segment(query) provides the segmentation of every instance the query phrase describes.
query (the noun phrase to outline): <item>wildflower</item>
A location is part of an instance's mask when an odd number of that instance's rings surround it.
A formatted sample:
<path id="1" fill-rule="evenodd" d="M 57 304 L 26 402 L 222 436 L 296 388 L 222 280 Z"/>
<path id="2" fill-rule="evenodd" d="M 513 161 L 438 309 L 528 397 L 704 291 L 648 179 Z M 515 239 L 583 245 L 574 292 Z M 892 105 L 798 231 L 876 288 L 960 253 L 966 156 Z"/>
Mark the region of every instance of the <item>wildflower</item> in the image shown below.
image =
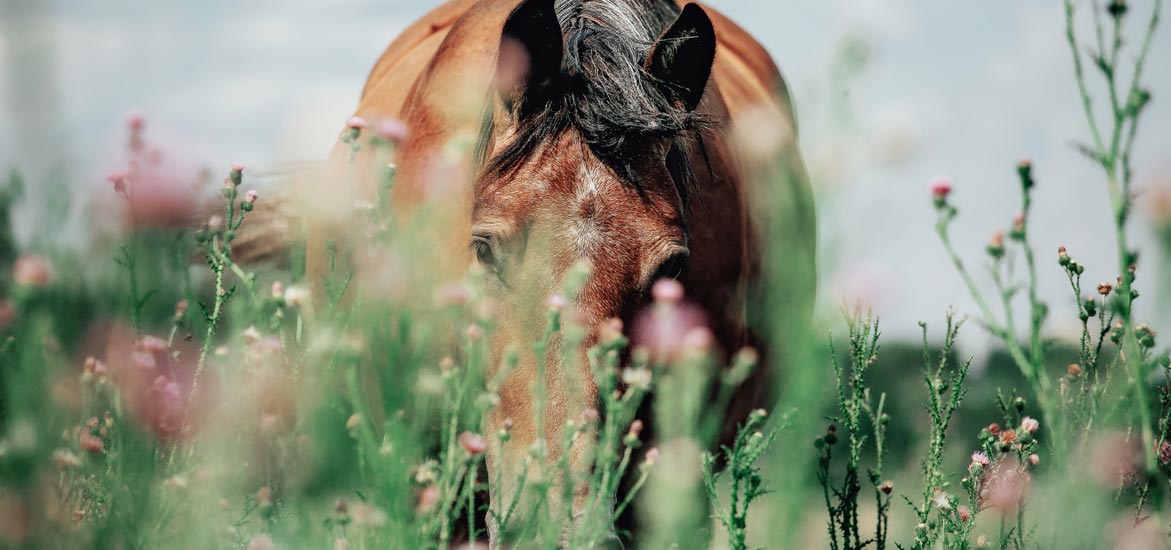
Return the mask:
<path id="1" fill-rule="evenodd" d="M 1156 335 L 1155 331 L 1147 324 L 1141 324 L 1135 328 L 1135 334 L 1142 346 L 1149 349 L 1155 347 L 1156 343 L 1155 339 Z"/>
<path id="2" fill-rule="evenodd" d="M 943 510 L 948 510 L 952 508 L 948 495 L 944 492 L 939 492 L 933 500 L 933 503 L 936 508 Z"/>
<path id="3" fill-rule="evenodd" d="M 995 259 L 999 259 L 1003 257 L 1005 253 L 1004 238 L 1004 233 L 1000 231 L 993 232 L 993 234 L 986 248 L 987 251 L 990 256 Z"/>
<path id="4" fill-rule="evenodd" d="M 353 430 L 357 428 L 361 425 L 362 419 L 362 415 L 359 413 L 353 413 L 347 420 L 345 426 L 347 430 Z"/>
<path id="5" fill-rule="evenodd" d="M 139 110 L 131 110 L 124 115 L 124 124 L 131 133 L 141 132 L 145 128 L 146 119 L 145 115 Z"/>
<path id="6" fill-rule="evenodd" d="M 1012 443 L 1016 441 L 1017 437 L 1016 433 L 1012 430 L 1003 430 L 1000 436 L 1000 440 L 1003 445 L 1007 445 Z"/>
<path id="7" fill-rule="evenodd" d="M 650 370 L 646 368 L 628 368 L 623 370 L 622 377 L 622 382 L 631 388 L 643 391 L 647 391 L 650 387 L 652 379 L 652 375 Z"/>
<path id="8" fill-rule="evenodd" d="M 87 432 L 83 431 L 79 439 L 79 444 L 81 449 L 94 454 L 98 454 L 104 452 L 104 444 L 103 440 Z"/>
<path id="9" fill-rule="evenodd" d="M 361 527 L 376 528 L 383 526 L 386 522 L 388 518 L 387 514 L 379 508 L 362 503 L 358 503 L 353 506 L 351 515 L 356 525 Z"/>
<path id="10" fill-rule="evenodd" d="M 207 222 L 207 228 L 209 231 L 216 232 L 222 230 L 224 226 L 224 218 L 220 215 L 217 214 L 210 217 Z"/>
<path id="11" fill-rule="evenodd" d="M 1060 246 L 1058 249 L 1058 260 L 1059 264 L 1063 267 L 1069 266 L 1072 261 L 1068 255 L 1066 247 Z"/>
<path id="12" fill-rule="evenodd" d="M 1072 377 L 1076 377 L 1080 375 L 1083 369 L 1077 364 L 1070 364 L 1067 369 L 1068 374 Z"/>
<path id="13" fill-rule="evenodd" d="M 480 340 L 484 336 L 484 332 L 483 328 L 479 325 L 474 323 L 467 326 L 466 332 L 468 339 L 474 342 Z"/>
<path id="14" fill-rule="evenodd" d="M 937 206 L 942 206 L 945 202 L 947 198 L 951 193 L 953 189 L 951 179 L 942 176 L 940 176 L 931 180 L 930 188 L 933 196 L 934 196 Z"/>
<path id="15" fill-rule="evenodd" d="M 894 485 L 892 481 L 886 479 L 878 488 L 885 494 L 890 495 L 893 491 Z"/>
<path id="16" fill-rule="evenodd" d="M 1000 432 L 1000 426 L 996 423 L 988 425 L 987 429 L 992 436 L 998 436 Z"/>
<path id="17" fill-rule="evenodd" d="M 388 142 L 395 144 L 399 144 L 406 140 L 409 135 L 409 130 L 405 122 L 400 119 L 394 118 L 385 118 L 376 122 L 374 130 L 378 137 Z"/>
<path id="18" fill-rule="evenodd" d="M 414 478 L 415 482 L 421 485 L 426 485 L 434 483 L 438 478 L 438 473 L 439 465 L 437 461 L 433 459 L 429 459 L 418 466 Z"/>
<path id="19" fill-rule="evenodd" d="M 1039 464 L 1040 460 L 1039 455 L 1035 453 L 1029 455 L 1028 460 L 1029 464 L 1035 466 Z"/>
<path id="20" fill-rule="evenodd" d="M 273 494 L 272 489 L 268 486 L 261 486 L 255 494 L 256 502 L 262 507 L 270 507 L 273 503 Z"/>
<path id="21" fill-rule="evenodd" d="M 635 322 L 633 334 L 635 342 L 645 350 L 651 361 L 657 364 L 671 363 L 681 358 L 687 350 L 685 344 L 687 335 L 692 329 L 706 325 L 706 318 L 701 308 L 687 303 L 680 303 L 682 296 L 682 286 L 676 281 L 661 281 L 655 285 L 656 304 L 640 313 Z"/>
<path id="22" fill-rule="evenodd" d="M 684 296 L 684 290 L 682 285 L 679 281 L 672 279 L 662 279 L 654 283 L 652 290 L 652 295 L 656 303 L 663 304 L 675 304 L 681 302 Z"/>
<path id="23" fill-rule="evenodd" d="M 291 307 L 295 307 L 308 306 L 310 299 L 310 292 L 307 287 L 299 286 L 289 286 L 284 293 L 284 302 Z"/>
<path id="24" fill-rule="evenodd" d="M 1022 418 L 1021 430 L 1025 432 L 1031 433 L 1035 433 L 1039 428 L 1039 421 L 1031 417 L 1026 416 Z"/>
<path id="25" fill-rule="evenodd" d="M 1032 177 L 1032 164 L 1030 159 L 1026 157 L 1019 160 L 1017 166 L 1018 174 L 1020 177 L 1023 188 L 1027 190 L 1032 188 L 1035 183 Z"/>
<path id="26" fill-rule="evenodd" d="M 587 423 L 592 423 L 598 420 L 599 416 L 599 413 L 597 409 L 591 407 L 583 410 L 582 415 L 583 420 Z"/>
<path id="27" fill-rule="evenodd" d="M 658 462 L 659 456 L 659 451 L 657 447 L 653 447 L 646 451 L 644 458 L 644 464 L 649 467 L 649 466 L 653 466 Z"/>
<path id="28" fill-rule="evenodd" d="M 569 305 L 568 301 L 562 294 L 552 294 L 547 301 L 547 306 L 551 311 L 560 312 L 566 309 Z"/>
<path id="29" fill-rule="evenodd" d="M 50 284 L 54 277 L 52 266 L 46 259 L 40 256 L 31 254 L 23 254 L 17 259 L 12 268 L 13 280 L 17 285 L 33 287 L 44 287 Z"/>
<path id="30" fill-rule="evenodd" d="M 141 342 L 142 349 L 146 352 L 151 353 L 164 353 L 168 351 L 169 347 L 166 341 L 156 336 L 144 336 Z"/>
<path id="31" fill-rule="evenodd" d="M 347 120 L 347 127 L 352 130 L 361 130 L 367 128 L 368 122 L 363 118 L 357 116 L 353 116 Z"/>
<path id="32" fill-rule="evenodd" d="M 623 443 L 629 446 L 634 446 L 638 444 L 641 433 L 644 427 L 643 421 L 635 419 L 630 425 L 627 433 L 624 437 Z"/>
<path id="33" fill-rule="evenodd" d="M 417 512 L 426 512 L 431 510 L 437 504 L 440 499 L 440 492 L 438 487 L 434 485 L 429 485 L 420 492 L 419 499 L 416 508 Z"/>
<path id="34" fill-rule="evenodd" d="M 710 352 L 714 344 L 714 338 L 711 332 L 705 327 L 696 327 L 688 331 L 684 337 L 684 350 L 692 354 L 699 355 L 705 355 Z"/>
<path id="35" fill-rule="evenodd" d="M 985 452 L 981 451 L 977 451 L 972 453 L 971 458 L 972 464 L 978 464 L 982 466 L 987 466 L 991 463 L 989 456 Z"/>
<path id="36" fill-rule="evenodd" d="M 107 174 L 106 181 L 112 184 L 115 191 L 119 196 L 126 197 L 127 195 L 130 178 L 129 174 L 124 171 L 118 171 Z"/>
<path id="37" fill-rule="evenodd" d="M 187 300 L 181 300 L 176 304 L 174 314 L 174 318 L 177 322 L 182 319 L 189 305 Z"/>
<path id="38" fill-rule="evenodd" d="M 601 322 L 597 327 L 599 344 L 606 346 L 620 347 L 625 345 L 626 339 L 623 333 L 624 326 L 622 321 L 617 318 L 610 318 Z"/>
<path id="39" fill-rule="evenodd" d="M 966 522 L 971 519 L 972 512 L 970 507 L 966 505 L 961 505 L 956 508 L 957 515 L 961 521 Z"/>
<path id="40" fill-rule="evenodd" d="M 1113 284 L 1106 282 L 1102 282 L 1097 285 L 1097 289 L 1099 294 L 1105 297 L 1109 295 L 1113 289 Z"/>
<path id="41" fill-rule="evenodd" d="M 274 300 L 283 300 L 285 292 L 285 286 L 283 282 L 279 281 L 274 281 L 271 286 L 271 295 Z"/>
<path id="42" fill-rule="evenodd" d="M 245 195 L 245 203 L 251 205 L 255 204 L 258 199 L 258 192 L 255 190 L 249 190 Z"/>
<path id="43" fill-rule="evenodd" d="M 484 439 L 478 434 L 470 432 L 464 432 L 459 435 L 458 440 L 461 447 L 470 455 L 474 456 L 483 454 L 486 449 L 486 445 Z"/>
<path id="44" fill-rule="evenodd" d="M 1015 241 L 1023 241 L 1025 238 L 1025 224 L 1026 220 L 1024 214 L 1020 213 L 1015 216 L 1009 235 L 1009 238 Z"/>
<path id="45" fill-rule="evenodd" d="M 458 284 L 451 284 L 443 287 L 438 290 L 435 298 L 438 304 L 448 306 L 457 306 L 467 304 L 471 299 L 471 291 L 466 286 Z"/>
<path id="46" fill-rule="evenodd" d="M 984 493 L 988 507 L 997 507 L 1006 512 L 1013 510 L 1022 504 L 1031 484 L 1031 479 L 1028 473 L 1015 467 L 1002 467 L 994 470 L 986 483 L 986 493 Z"/>
<path id="47" fill-rule="evenodd" d="M 1117 488 L 1133 483 L 1142 469 L 1143 457 L 1142 448 L 1136 444 L 1135 439 L 1124 432 L 1113 432 L 1097 439 L 1091 449 L 1089 459 L 1089 472 L 1094 480 L 1104 487 Z"/>
<path id="48" fill-rule="evenodd" d="M 56 449 L 52 455 L 52 461 L 59 469 L 68 469 L 81 465 L 81 459 L 76 455 L 65 449 Z"/>
<path id="49" fill-rule="evenodd" d="M 248 550 L 272 550 L 275 548 L 275 544 L 270 536 L 266 534 L 260 534 L 251 538 L 248 548 Z"/>

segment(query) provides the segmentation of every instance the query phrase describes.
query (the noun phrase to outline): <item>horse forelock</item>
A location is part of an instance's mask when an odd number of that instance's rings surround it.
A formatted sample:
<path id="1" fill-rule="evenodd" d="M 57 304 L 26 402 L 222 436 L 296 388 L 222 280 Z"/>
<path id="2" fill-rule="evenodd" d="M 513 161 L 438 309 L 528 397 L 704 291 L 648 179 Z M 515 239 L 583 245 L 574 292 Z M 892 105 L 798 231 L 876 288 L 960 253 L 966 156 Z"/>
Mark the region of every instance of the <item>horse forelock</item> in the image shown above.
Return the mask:
<path id="1" fill-rule="evenodd" d="M 709 123 L 701 114 L 680 109 L 643 66 L 659 35 L 678 17 L 679 8 L 670 0 L 556 0 L 556 12 L 563 33 L 564 51 L 561 75 L 540 97 L 527 97 L 516 107 L 518 132 L 508 144 L 492 155 L 485 150 L 494 128 L 491 101 L 485 111 L 477 157 L 482 161 L 482 174 L 489 177 L 506 177 L 545 149 L 540 147 L 568 130 L 578 133 L 586 148 L 625 182 L 642 191 L 638 172 L 639 164 L 645 161 L 645 145 L 656 140 L 667 140 L 671 151 L 687 151 L 694 143 L 702 147 L 700 132 Z M 680 198 L 686 203 L 695 180 L 688 154 L 669 154 L 667 160 Z"/>

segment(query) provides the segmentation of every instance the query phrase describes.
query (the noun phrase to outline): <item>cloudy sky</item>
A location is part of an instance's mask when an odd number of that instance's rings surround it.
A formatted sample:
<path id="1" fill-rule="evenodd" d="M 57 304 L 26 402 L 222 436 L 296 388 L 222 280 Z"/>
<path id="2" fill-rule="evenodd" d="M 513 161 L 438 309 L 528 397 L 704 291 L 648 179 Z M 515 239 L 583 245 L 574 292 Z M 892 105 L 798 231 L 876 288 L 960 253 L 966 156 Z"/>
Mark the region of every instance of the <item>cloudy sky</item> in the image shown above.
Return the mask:
<path id="1" fill-rule="evenodd" d="M 1103 177 L 1069 145 L 1088 135 L 1075 90 L 1060 0 L 993 0 L 982 2 L 923 0 L 712 0 L 712 4 L 753 32 L 775 56 L 796 97 L 805 156 L 818 189 L 823 237 L 823 305 L 830 315 L 843 299 L 863 299 L 883 316 L 888 334 L 913 335 L 918 320 L 938 320 L 950 304 L 967 313 L 975 310 L 934 236 L 927 182 L 936 174 L 953 177 L 961 215 L 954 230 L 958 246 L 969 255 L 969 265 L 981 266 L 983 244 L 994 229 L 1007 227 L 1018 208 L 1014 167 L 1019 156 L 1031 156 L 1037 167 L 1036 236 L 1045 295 L 1056 311 L 1055 332 L 1072 330 L 1071 301 L 1061 273 L 1051 261 L 1061 243 L 1088 265 L 1091 281 L 1114 279 L 1112 236 Z M 68 181 L 74 190 L 105 190 L 100 179 L 116 162 L 122 116 L 133 107 L 149 115 L 151 135 L 194 162 L 221 165 L 237 160 L 261 167 L 324 159 L 340 125 L 354 107 L 365 76 L 381 50 L 403 27 L 437 3 L 420 0 L 346 0 L 145 2 L 126 0 L 0 0 L 6 11 L 0 27 L 0 170 L 21 166 L 40 193 L 52 192 L 57 181 Z M 1171 102 L 1171 70 L 1171 28 L 1156 35 L 1145 83 L 1155 92 L 1135 156 L 1138 185 L 1171 185 Z M 1154 245 L 1145 222 L 1134 226 L 1134 238 L 1150 250 Z M 1132 1 L 1136 31 L 1152 2 Z M 967 344 L 979 349 L 984 338 L 972 329 Z M 1171 318 L 1164 312 L 1157 325 L 1171 332 Z M 1147 280 L 1168 280 L 1171 274 L 1151 274 Z M 1083 13 L 1081 31 L 1088 32 L 1088 13 Z"/>

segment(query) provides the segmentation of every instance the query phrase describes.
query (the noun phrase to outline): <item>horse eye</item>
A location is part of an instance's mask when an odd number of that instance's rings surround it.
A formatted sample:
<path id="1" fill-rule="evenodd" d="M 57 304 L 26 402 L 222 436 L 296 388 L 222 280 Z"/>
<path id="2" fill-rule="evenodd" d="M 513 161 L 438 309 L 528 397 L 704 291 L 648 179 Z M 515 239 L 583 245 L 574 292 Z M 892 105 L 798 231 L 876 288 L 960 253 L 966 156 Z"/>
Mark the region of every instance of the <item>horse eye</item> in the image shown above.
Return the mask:
<path id="1" fill-rule="evenodd" d="M 477 261 L 486 268 L 493 271 L 498 270 L 498 257 L 494 251 L 490 238 L 485 236 L 477 235 L 472 238 L 471 246 L 476 255 Z"/>
<path id="2" fill-rule="evenodd" d="M 670 256 L 668 259 L 661 263 L 650 280 L 651 284 L 662 279 L 680 279 L 686 274 L 688 253 L 684 252 L 680 252 Z"/>

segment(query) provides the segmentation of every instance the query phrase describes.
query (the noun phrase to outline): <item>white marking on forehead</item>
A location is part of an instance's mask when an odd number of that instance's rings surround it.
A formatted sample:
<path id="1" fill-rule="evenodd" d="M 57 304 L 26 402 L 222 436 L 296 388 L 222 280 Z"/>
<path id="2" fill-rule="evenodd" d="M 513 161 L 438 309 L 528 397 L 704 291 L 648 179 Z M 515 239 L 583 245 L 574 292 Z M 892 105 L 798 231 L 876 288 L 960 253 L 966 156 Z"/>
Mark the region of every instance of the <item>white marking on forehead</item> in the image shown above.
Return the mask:
<path id="1" fill-rule="evenodd" d="M 601 233 L 598 228 L 597 211 L 600 206 L 599 196 L 601 192 L 600 186 L 601 174 L 599 169 L 584 163 L 579 168 L 578 175 L 576 179 L 575 196 L 569 227 L 569 234 L 575 250 L 579 256 L 588 256 L 601 240 Z"/>
<path id="2" fill-rule="evenodd" d="M 579 206 L 586 201 L 596 201 L 597 196 L 600 192 L 600 170 L 596 167 L 592 167 L 584 162 L 579 168 L 576 184 L 577 198 Z"/>

